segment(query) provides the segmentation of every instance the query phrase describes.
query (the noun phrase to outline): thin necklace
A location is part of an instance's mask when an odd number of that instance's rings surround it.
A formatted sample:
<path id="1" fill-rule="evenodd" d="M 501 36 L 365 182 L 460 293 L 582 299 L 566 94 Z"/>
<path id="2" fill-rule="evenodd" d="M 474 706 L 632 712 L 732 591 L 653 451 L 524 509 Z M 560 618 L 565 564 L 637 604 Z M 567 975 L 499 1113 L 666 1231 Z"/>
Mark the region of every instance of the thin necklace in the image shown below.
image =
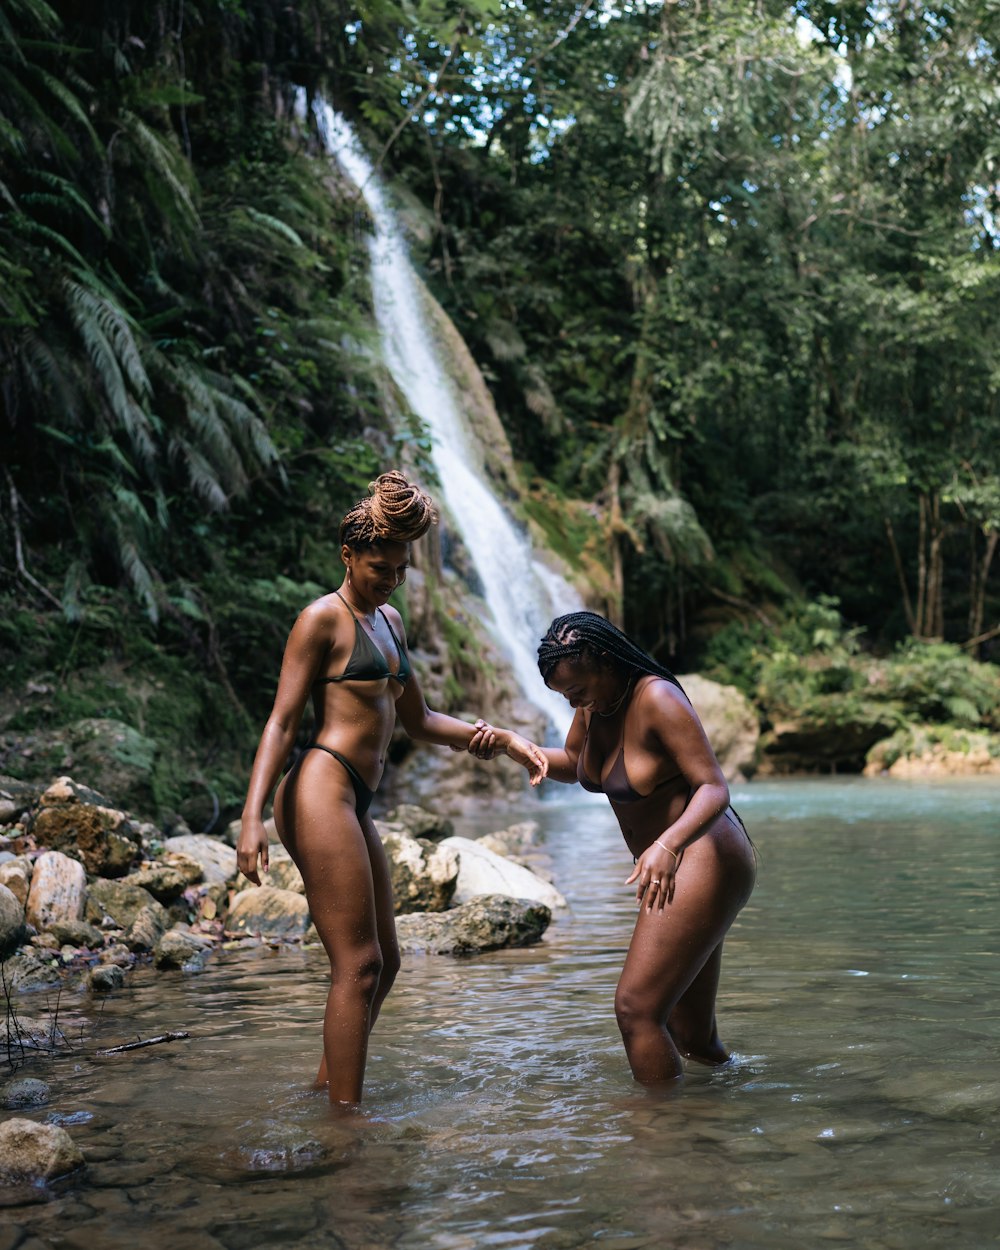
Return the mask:
<path id="1" fill-rule="evenodd" d="M 598 715 L 607 718 L 613 716 L 620 708 L 630 693 L 635 677 L 635 673 L 629 679 L 622 694 L 607 712 L 596 711 Z"/>
<path id="2" fill-rule="evenodd" d="M 356 611 L 374 633 L 376 626 L 376 618 L 378 611 L 377 606 L 369 616 L 360 606 L 348 604 Z M 347 582 L 347 586 L 353 593 L 353 586 L 349 578 Z"/>

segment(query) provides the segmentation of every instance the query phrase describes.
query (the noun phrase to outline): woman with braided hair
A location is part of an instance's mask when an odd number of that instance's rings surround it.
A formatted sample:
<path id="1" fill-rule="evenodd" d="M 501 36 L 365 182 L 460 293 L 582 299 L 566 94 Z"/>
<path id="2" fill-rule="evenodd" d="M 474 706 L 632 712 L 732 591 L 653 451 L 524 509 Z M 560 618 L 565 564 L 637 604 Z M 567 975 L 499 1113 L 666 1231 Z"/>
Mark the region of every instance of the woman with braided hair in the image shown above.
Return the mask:
<path id="1" fill-rule="evenodd" d="M 479 727 L 428 709 L 408 657 L 402 619 L 387 599 L 406 578 L 411 544 L 437 519 L 430 497 L 395 470 L 370 483 L 369 494 L 347 513 L 340 528 L 341 556 L 347 572 L 341 587 L 304 608 L 287 640 L 274 706 L 262 734 L 251 774 L 237 849 L 238 868 L 255 885 L 268 867 L 268 841 L 262 809 L 277 785 L 273 811 L 279 837 L 302 874 L 311 916 L 331 962 L 331 981 L 323 1027 L 323 1054 L 316 1087 L 327 1086 L 332 1104 L 354 1104 L 360 1101 L 369 1034 L 399 967 L 390 876 L 384 852 L 368 810 L 380 779 L 396 717 L 413 739 L 466 750 Z M 510 731 L 490 729 L 497 748 L 527 768 L 533 785 L 543 780 L 548 765 L 539 748 Z M 310 695 L 315 715 L 314 738 L 278 784 Z"/>
<path id="2" fill-rule="evenodd" d="M 545 749 L 551 778 L 607 794 L 636 864 L 625 884 L 635 884 L 639 914 L 617 990 L 615 1011 L 634 1077 L 646 1085 L 660 1085 L 682 1075 L 682 1057 L 716 1066 L 729 1060 L 716 1026 L 716 999 L 724 937 L 751 893 L 755 877 L 755 851 L 743 824 L 730 807 L 728 786 L 698 717 L 675 677 L 603 617 L 587 611 L 556 618 L 538 647 L 538 666 L 547 685 L 564 696 L 577 711 L 562 749 Z M 488 726 L 472 743 L 473 752 L 488 739 Z"/>

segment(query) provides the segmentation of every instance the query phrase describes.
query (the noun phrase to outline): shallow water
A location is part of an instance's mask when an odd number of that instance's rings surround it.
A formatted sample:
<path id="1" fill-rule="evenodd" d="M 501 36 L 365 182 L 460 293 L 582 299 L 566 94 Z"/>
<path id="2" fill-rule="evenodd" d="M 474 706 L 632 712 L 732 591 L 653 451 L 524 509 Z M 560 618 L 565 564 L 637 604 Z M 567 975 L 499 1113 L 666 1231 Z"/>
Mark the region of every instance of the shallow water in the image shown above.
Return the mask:
<path id="1" fill-rule="evenodd" d="M 373 1038 L 364 1112 L 333 1122 L 324 1097 L 306 1089 L 319 1059 L 318 1020 L 325 992 L 321 955 L 256 948 L 227 955 L 199 976 L 141 971 L 101 1011 L 86 997 L 60 1006 L 97 1021 L 96 1033 L 69 1056 L 23 1070 L 51 1081 L 52 1102 L 33 1117 L 62 1121 L 88 1155 L 88 1169 L 49 1202 L 2 1212 L 0 1246 L 120 1247 L 300 1247 L 401 1248 L 644 1247 L 800 1249 L 828 1243 L 877 1248 L 978 1247 L 1000 1242 L 997 903 L 1000 862 L 1000 785 L 969 782 L 934 786 L 841 780 L 755 783 L 734 796 L 762 854 L 757 890 L 729 937 L 720 995 L 720 1029 L 736 1060 L 723 1071 L 693 1067 L 675 1096 L 651 1095 L 632 1082 L 614 1023 L 612 995 L 635 914 L 631 891 L 621 884 L 632 866 L 608 809 L 587 799 L 530 806 L 543 826 L 556 880 L 571 902 L 538 947 L 465 959 L 409 958 Z M 94 1048 L 174 1029 L 190 1031 L 190 1040 L 100 1059 Z M 19 1004 L 26 1014 L 44 1005 L 35 994 Z"/>

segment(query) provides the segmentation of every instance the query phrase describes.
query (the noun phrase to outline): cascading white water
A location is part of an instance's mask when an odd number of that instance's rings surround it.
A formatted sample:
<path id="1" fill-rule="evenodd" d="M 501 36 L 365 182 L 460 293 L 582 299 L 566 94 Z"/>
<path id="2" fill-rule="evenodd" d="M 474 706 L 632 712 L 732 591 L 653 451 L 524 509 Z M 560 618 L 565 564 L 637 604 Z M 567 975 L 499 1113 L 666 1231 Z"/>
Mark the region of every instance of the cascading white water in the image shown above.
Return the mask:
<path id="1" fill-rule="evenodd" d="M 577 591 L 534 557 L 530 544 L 491 491 L 474 450 L 472 437 L 454 398 L 451 382 L 438 359 L 404 240 L 371 163 L 345 119 L 319 99 L 313 106 L 320 134 L 327 149 L 365 197 L 375 228 L 369 242 L 373 296 L 385 362 L 414 412 L 426 425 L 432 437 L 432 456 L 445 502 L 456 523 L 482 585 L 492 630 L 526 698 L 544 712 L 562 736 L 567 732 L 573 714 L 563 699 L 546 688 L 536 668 L 536 643 L 554 616 L 582 607 Z"/>

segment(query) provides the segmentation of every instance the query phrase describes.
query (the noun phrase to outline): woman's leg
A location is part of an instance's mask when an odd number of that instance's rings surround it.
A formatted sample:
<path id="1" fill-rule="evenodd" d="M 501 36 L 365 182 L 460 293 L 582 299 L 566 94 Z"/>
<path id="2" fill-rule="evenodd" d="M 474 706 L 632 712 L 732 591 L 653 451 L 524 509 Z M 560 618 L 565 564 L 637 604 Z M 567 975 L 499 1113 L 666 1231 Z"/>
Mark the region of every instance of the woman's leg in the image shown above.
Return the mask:
<path id="1" fill-rule="evenodd" d="M 616 1013 L 633 1074 L 643 1084 L 657 1084 L 672 1080 L 682 1074 L 681 1051 L 706 1062 L 723 1062 L 726 1055 L 715 1029 L 715 1005 L 723 939 L 753 887 L 753 863 L 746 847 L 731 847 L 729 836 L 710 831 L 685 851 L 677 876 L 674 899 L 661 910 L 640 911 L 616 995 Z"/>
<path id="2" fill-rule="evenodd" d="M 375 900 L 377 932 L 382 959 L 382 968 L 377 990 L 372 1003 L 370 1027 L 373 1027 L 385 999 L 390 991 L 399 971 L 401 961 L 394 918 L 394 902 L 389 865 L 382 842 L 370 817 L 366 814 L 361 821 L 369 851 Z"/>
<path id="3" fill-rule="evenodd" d="M 328 1083 L 330 1103 L 357 1103 L 361 1097 L 372 1009 L 379 994 L 383 965 L 369 839 L 357 816 L 353 786 L 342 764 L 311 751 L 284 780 L 275 798 L 275 816 L 280 838 L 302 874 L 311 916 L 330 961 L 331 982 L 323 1024 L 323 1057 L 316 1083 Z"/>
<path id="4" fill-rule="evenodd" d="M 667 1028 L 676 1047 L 683 1057 L 713 1066 L 725 1063 L 730 1057 L 718 1034 L 716 1019 L 716 995 L 720 977 L 723 946 L 721 941 L 712 952 L 685 992 L 681 996 L 667 1019 Z"/>

